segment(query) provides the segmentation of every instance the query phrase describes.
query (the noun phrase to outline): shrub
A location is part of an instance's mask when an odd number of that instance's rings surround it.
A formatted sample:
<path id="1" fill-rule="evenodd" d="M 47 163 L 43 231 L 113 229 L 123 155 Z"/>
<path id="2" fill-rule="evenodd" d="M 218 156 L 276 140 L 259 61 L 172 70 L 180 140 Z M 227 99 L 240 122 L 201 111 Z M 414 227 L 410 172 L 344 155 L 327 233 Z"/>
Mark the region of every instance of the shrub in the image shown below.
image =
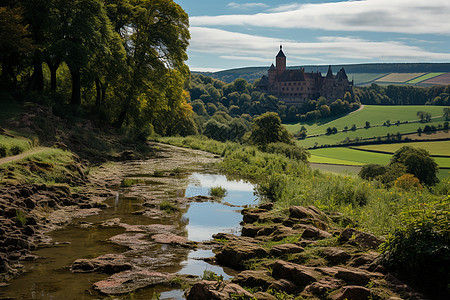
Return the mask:
<path id="1" fill-rule="evenodd" d="M 257 187 L 257 192 L 259 196 L 270 201 L 270 202 L 274 202 L 280 199 L 281 199 L 286 182 L 285 178 L 282 175 L 276 174 L 269 176 L 267 180 L 262 181 Z"/>
<path id="2" fill-rule="evenodd" d="M 217 187 L 211 187 L 209 190 L 209 195 L 213 197 L 223 198 L 224 197 L 227 195 L 227 190 L 224 188 L 220 186 L 215 186 Z"/>
<path id="3" fill-rule="evenodd" d="M 263 151 L 270 153 L 281 154 L 291 159 L 299 160 L 300 161 L 307 162 L 309 157 L 310 157 L 310 153 L 303 148 L 295 145 L 290 145 L 283 143 L 278 142 L 280 143 L 271 143 L 262 148 Z"/>
<path id="4" fill-rule="evenodd" d="M 167 211 L 165 212 L 170 213 L 178 211 L 178 208 L 173 204 L 168 201 L 162 201 L 160 204 L 160 210 Z"/>
<path id="5" fill-rule="evenodd" d="M 18 209 L 17 211 L 16 209 L 16 216 L 17 222 L 18 220 L 21 224 L 23 228 L 24 227 L 27 221 L 26 215 L 25 214 L 22 210 Z"/>
<path id="6" fill-rule="evenodd" d="M 11 155 L 17 155 L 23 152 L 23 149 L 19 146 L 16 145 L 12 147 L 11 146 L 10 151 Z"/>
<path id="7" fill-rule="evenodd" d="M 402 225 L 395 230 L 394 234 L 388 237 L 387 242 L 382 246 L 384 264 L 390 269 L 396 271 L 399 275 L 417 286 L 434 299 L 450 299 L 450 289 L 448 285 L 450 281 L 450 274 L 447 269 L 450 264 L 450 253 L 449 249 L 450 241 L 450 198 L 446 198 L 445 200 L 432 202 L 427 204 L 420 204 L 411 208 L 400 215 Z"/>
<path id="8" fill-rule="evenodd" d="M 362 167 L 359 173 L 359 177 L 360 177 L 367 180 L 372 180 L 386 173 L 387 169 L 387 167 L 382 165 L 376 164 L 367 164 Z"/>
<path id="9" fill-rule="evenodd" d="M 395 186 L 404 190 L 410 191 L 412 190 L 416 190 L 420 191 L 424 188 L 423 187 L 420 183 L 419 179 L 418 179 L 411 174 L 407 173 L 397 178 L 394 183 Z"/>
<path id="10" fill-rule="evenodd" d="M 204 270 L 202 277 L 202 280 L 215 281 L 223 281 L 223 275 L 218 275 L 214 272 L 209 270 Z"/>
<path id="11" fill-rule="evenodd" d="M 0 144 L 0 157 L 6 157 L 6 148 L 5 146 Z"/>

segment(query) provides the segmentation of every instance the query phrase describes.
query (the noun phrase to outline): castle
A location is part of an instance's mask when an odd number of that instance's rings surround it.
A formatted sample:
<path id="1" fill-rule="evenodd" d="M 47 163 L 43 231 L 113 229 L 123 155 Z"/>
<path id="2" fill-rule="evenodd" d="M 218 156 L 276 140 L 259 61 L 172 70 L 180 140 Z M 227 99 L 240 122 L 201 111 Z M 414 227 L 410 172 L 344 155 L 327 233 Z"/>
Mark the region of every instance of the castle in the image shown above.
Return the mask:
<path id="1" fill-rule="evenodd" d="M 315 100 L 322 96 L 326 98 L 329 103 L 338 99 L 343 99 L 346 92 L 352 92 L 353 81 L 350 83 L 343 67 L 334 77 L 330 65 L 327 74 L 324 78 L 320 72 L 315 72 L 308 73 L 302 68 L 298 70 L 286 70 L 286 57 L 282 50 L 282 45 L 276 57 L 276 67 L 272 64 L 268 71 L 268 76 L 263 75 L 258 85 L 259 89 L 266 91 L 276 96 L 289 105 L 300 105 L 309 100 Z"/>

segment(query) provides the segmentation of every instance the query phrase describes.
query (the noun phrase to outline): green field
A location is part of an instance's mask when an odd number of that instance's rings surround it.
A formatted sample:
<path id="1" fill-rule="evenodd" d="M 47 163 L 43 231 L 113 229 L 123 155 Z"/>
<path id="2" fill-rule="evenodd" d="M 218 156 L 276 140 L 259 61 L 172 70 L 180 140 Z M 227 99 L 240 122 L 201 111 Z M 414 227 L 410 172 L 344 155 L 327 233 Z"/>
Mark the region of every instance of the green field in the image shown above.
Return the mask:
<path id="1" fill-rule="evenodd" d="M 336 148 L 326 148 L 309 150 L 311 154 L 310 162 L 315 163 L 346 165 L 361 166 L 367 164 L 379 164 L 384 165 L 389 163 L 392 156 L 391 154 L 376 153 L 347 148 L 345 147 L 338 147 Z M 450 157 L 446 158 L 436 157 L 435 160 L 440 168 L 450 168 Z M 449 170 L 440 170 L 440 178 L 444 178 L 448 176 L 447 174 Z"/>
<path id="2" fill-rule="evenodd" d="M 350 80 L 354 79 L 354 85 L 358 85 L 368 83 L 370 83 L 378 79 L 387 75 L 387 73 L 356 73 L 352 74 L 347 74 L 349 79 Z"/>
<path id="3" fill-rule="evenodd" d="M 417 111 L 425 111 L 431 113 L 432 117 L 442 116 L 444 107 L 440 106 L 383 106 L 365 105 L 363 109 L 349 114 L 340 118 L 332 120 L 326 120 L 318 124 L 313 124 L 303 123 L 284 125 L 292 133 L 298 132 L 301 126 L 304 125 L 307 130 L 307 134 L 310 135 L 325 133 L 327 127 L 335 127 L 339 130 L 341 130 L 346 126 L 351 127 L 353 123 L 358 127 L 363 127 L 366 121 L 370 121 L 371 125 L 382 124 L 387 120 L 390 120 L 392 124 L 398 120 L 402 122 L 407 121 L 411 122 L 419 119 L 416 116 Z"/>
<path id="4" fill-rule="evenodd" d="M 423 75 L 417 78 L 407 81 L 406 83 L 410 84 L 414 84 L 430 79 L 443 74 L 445 73 L 429 73 L 424 75 Z"/>
<path id="5" fill-rule="evenodd" d="M 450 156 L 450 141 L 436 141 L 434 142 L 415 142 L 407 143 L 385 144 L 374 145 L 358 146 L 353 148 L 381 151 L 393 153 L 405 145 L 417 148 L 422 148 L 430 152 L 431 155 L 443 155 Z"/>
<path id="6" fill-rule="evenodd" d="M 391 73 L 389 74 L 376 80 L 376 82 L 391 83 L 404 83 L 424 75 L 426 73 Z"/>

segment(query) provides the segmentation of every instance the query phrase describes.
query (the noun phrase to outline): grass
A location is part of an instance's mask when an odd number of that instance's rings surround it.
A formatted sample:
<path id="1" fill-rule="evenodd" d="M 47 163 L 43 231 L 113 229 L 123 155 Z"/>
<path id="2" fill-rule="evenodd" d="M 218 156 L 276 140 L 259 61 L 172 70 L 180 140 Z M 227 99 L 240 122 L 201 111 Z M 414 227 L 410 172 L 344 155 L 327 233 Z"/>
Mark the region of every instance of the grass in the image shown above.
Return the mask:
<path id="1" fill-rule="evenodd" d="M 214 186 L 216 187 L 211 187 L 209 190 L 209 195 L 213 197 L 222 198 L 226 196 L 227 194 L 227 190 L 224 188 L 220 186 Z"/>
<path id="2" fill-rule="evenodd" d="M 75 161 L 72 153 L 60 149 L 50 148 L 42 152 L 29 155 L 22 159 L 0 165 L 0 184 L 9 182 L 14 184 L 21 183 L 32 183 L 52 185 L 60 183 L 67 183 L 72 186 L 82 181 L 80 170 Z"/>
<path id="3" fill-rule="evenodd" d="M 178 212 L 177 211 L 179 210 L 175 205 L 168 201 L 162 201 L 160 204 L 160 209 L 168 213 Z"/>
<path id="4" fill-rule="evenodd" d="M 414 79 L 407 81 L 406 83 L 410 84 L 414 84 L 430 79 L 443 74 L 445 73 L 429 73 L 424 75 L 423 75 Z"/>
<path id="5" fill-rule="evenodd" d="M 130 187 L 134 185 L 144 183 L 144 180 L 140 179 L 130 178 L 126 178 L 122 180 L 120 186 L 123 187 Z"/>
<path id="6" fill-rule="evenodd" d="M 6 156 L 13 155 L 15 155 L 32 148 L 32 142 L 28 139 L 21 137 L 12 137 L 0 134 L 0 146 L 3 146 L 6 150 Z"/>
<path id="7" fill-rule="evenodd" d="M 422 148 L 430 152 L 431 155 L 443 155 L 450 156 L 450 140 L 445 141 L 441 141 L 423 142 L 398 143 L 392 144 L 382 144 L 374 145 L 358 146 L 353 148 L 381 151 L 393 153 L 405 145 L 417 148 Z"/>
<path id="8" fill-rule="evenodd" d="M 443 107 L 439 106 L 392 106 L 370 105 L 365 105 L 364 109 L 349 114 L 337 119 L 326 119 L 316 123 L 310 123 L 286 124 L 285 126 L 290 132 L 295 133 L 299 131 L 302 125 L 306 127 L 308 136 L 309 135 L 321 134 L 326 133 L 326 127 L 336 127 L 340 132 L 346 126 L 351 129 L 352 124 L 356 124 L 357 127 L 363 127 L 366 121 L 369 121 L 371 125 L 382 124 L 387 120 L 390 120 L 392 124 L 398 120 L 402 122 L 408 121 L 409 122 L 418 120 L 416 115 L 417 111 L 425 111 L 431 113 L 432 117 L 442 116 L 443 112 Z M 394 124 L 389 127 L 383 127 L 386 128 L 396 127 Z M 418 125 L 415 129 L 417 130 Z"/>

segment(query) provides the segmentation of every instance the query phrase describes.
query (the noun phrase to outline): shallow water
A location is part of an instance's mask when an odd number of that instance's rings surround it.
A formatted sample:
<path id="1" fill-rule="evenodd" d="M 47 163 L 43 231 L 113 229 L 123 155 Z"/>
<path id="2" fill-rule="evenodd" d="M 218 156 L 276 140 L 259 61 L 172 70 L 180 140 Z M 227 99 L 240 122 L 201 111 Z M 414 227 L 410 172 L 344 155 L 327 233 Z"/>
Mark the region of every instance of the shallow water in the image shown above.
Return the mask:
<path id="1" fill-rule="evenodd" d="M 200 259 L 215 256 L 211 250 L 191 250 L 183 248 L 149 243 L 148 248 L 137 253 L 127 252 L 128 248 L 112 243 L 107 239 L 126 231 L 121 227 L 104 228 L 97 225 L 107 220 L 120 217 L 121 222 L 133 225 L 168 224 L 175 225 L 184 231 L 189 239 L 195 241 L 202 241 L 211 239 L 212 234 L 220 232 L 231 232 L 239 235 L 241 216 L 238 207 L 231 207 L 221 203 L 227 203 L 240 206 L 256 204 L 256 198 L 253 194 L 253 185 L 242 181 L 228 181 L 224 175 L 193 173 L 187 177 L 177 176 L 184 188 L 176 187 L 172 189 L 148 175 L 138 174 L 145 182 L 139 190 L 149 190 L 154 194 L 169 199 L 174 196 L 185 196 L 208 195 L 208 189 L 214 186 L 221 186 L 227 189 L 228 194 L 219 202 L 191 203 L 179 214 L 165 218 L 152 219 L 142 215 L 137 215 L 132 213 L 142 210 L 143 197 L 139 197 L 139 193 L 129 196 L 130 188 L 122 188 L 118 190 L 118 197 L 106 201 L 110 206 L 97 215 L 81 219 L 75 219 L 69 226 L 51 233 L 52 240 L 60 243 L 57 247 L 43 248 L 32 253 L 42 258 L 32 262 L 23 262 L 25 273 L 11 281 L 9 286 L 0 288 L 0 298 L 27 299 L 94 299 L 109 298 L 91 289 L 92 283 L 110 277 L 106 274 L 90 273 L 71 273 L 69 268 L 73 261 L 80 258 L 93 258 L 110 253 L 124 253 L 132 262 L 139 261 L 140 266 L 157 271 L 201 276 L 205 270 L 210 270 L 227 279 L 236 274 L 233 270 L 210 264 Z M 183 299 L 183 291 L 165 287 L 143 288 L 123 298 L 150 299 L 156 294 L 160 294 L 160 299 Z M 170 265 L 158 264 L 159 257 L 163 261 L 169 261 Z"/>

